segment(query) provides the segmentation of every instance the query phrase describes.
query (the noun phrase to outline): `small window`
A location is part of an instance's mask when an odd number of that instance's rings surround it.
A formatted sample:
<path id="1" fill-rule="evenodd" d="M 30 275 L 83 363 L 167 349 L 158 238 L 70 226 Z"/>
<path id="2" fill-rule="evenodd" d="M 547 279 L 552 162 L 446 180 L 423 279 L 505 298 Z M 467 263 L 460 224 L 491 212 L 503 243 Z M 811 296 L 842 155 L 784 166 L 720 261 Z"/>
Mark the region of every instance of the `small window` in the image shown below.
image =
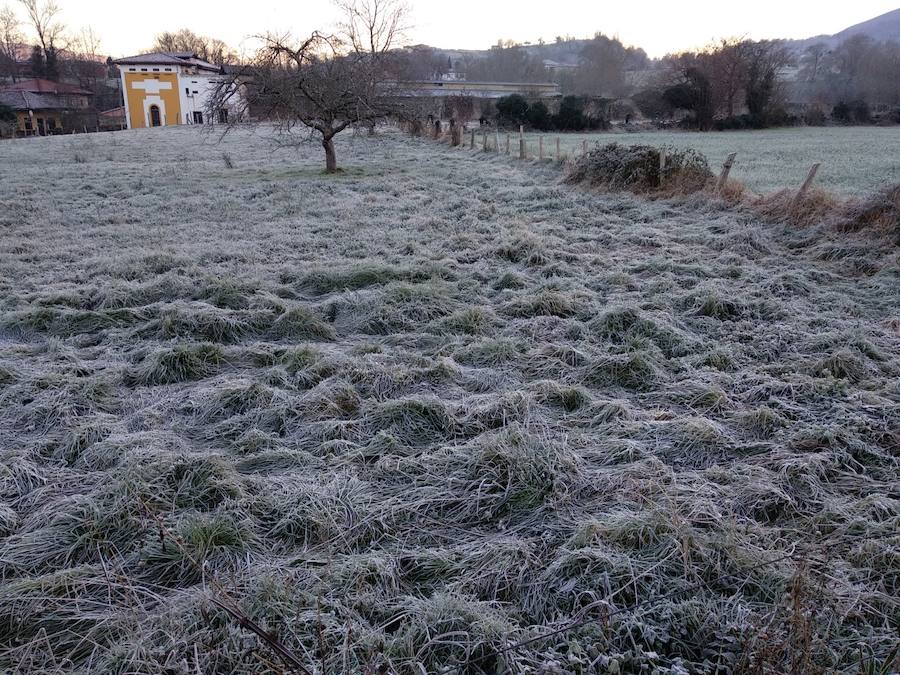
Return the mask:
<path id="1" fill-rule="evenodd" d="M 167 72 L 171 72 L 171 68 L 167 68 L 169 67 L 163 69 L 165 70 L 163 71 Z"/>
<path id="2" fill-rule="evenodd" d="M 197 84 L 197 81 L 191 81 L 192 84 Z"/>
<path id="3" fill-rule="evenodd" d="M 196 90 L 192 90 L 194 91 L 192 93 L 196 95 L 196 94 L 200 93 Z"/>
<path id="4" fill-rule="evenodd" d="M 128 69 L 131 72 L 135 72 L 136 70 L 136 68 L 132 67 Z"/>
<path id="5" fill-rule="evenodd" d="M 152 70 L 155 72 L 159 72 L 159 68 L 153 68 Z"/>
<path id="6" fill-rule="evenodd" d="M 185 94 L 186 96 L 190 96 L 190 90 L 187 86 L 185 89 Z"/>
<path id="7" fill-rule="evenodd" d="M 218 109 L 218 122 L 225 125 L 228 121 L 228 109 Z"/>
<path id="8" fill-rule="evenodd" d="M 141 72 L 147 72 L 148 69 L 146 68 L 140 68 Z"/>
<path id="9" fill-rule="evenodd" d="M 203 113 L 199 111 L 194 111 L 193 114 L 193 122 L 196 124 L 202 124 L 203 122 Z"/>

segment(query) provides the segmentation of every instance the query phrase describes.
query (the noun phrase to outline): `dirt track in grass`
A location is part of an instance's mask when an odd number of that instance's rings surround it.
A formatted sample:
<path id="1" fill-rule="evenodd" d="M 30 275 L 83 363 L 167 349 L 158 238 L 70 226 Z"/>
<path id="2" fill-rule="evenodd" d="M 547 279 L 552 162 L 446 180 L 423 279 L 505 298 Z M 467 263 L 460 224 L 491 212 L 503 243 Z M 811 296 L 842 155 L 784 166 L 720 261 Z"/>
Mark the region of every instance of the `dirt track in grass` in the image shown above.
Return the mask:
<path id="1" fill-rule="evenodd" d="M 265 672 L 279 658 L 210 601 L 218 582 L 242 609 L 315 672 L 438 672 L 458 666 L 462 672 L 780 672 L 857 671 L 861 661 L 882 662 L 896 643 L 900 582 L 900 270 L 896 245 L 858 235 L 775 226 L 703 201 L 651 202 L 560 186 L 557 170 L 399 137 L 345 138 L 338 148 L 346 173 L 324 177 L 317 146 L 275 152 L 263 134 L 231 134 L 220 144 L 185 128 L 4 142 L 0 154 L 0 669 L 118 672 Z M 575 623 L 580 625 L 518 649 L 498 649 Z"/>

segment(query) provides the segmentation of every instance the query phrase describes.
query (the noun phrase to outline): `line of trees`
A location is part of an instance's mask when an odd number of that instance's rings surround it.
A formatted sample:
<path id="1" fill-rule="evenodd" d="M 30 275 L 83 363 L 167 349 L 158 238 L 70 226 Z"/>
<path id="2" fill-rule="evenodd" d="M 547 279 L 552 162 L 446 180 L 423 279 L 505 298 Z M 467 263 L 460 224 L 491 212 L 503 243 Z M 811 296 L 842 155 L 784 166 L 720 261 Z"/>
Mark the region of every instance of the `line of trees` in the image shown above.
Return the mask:
<path id="1" fill-rule="evenodd" d="M 534 129 L 545 131 L 578 131 L 604 129 L 609 126 L 605 116 L 594 111 L 593 114 L 587 110 L 588 101 L 585 97 L 570 95 L 564 96 L 559 102 L 556 112 L 552 112 L 543 100 L 528 101 L 524 96 L 515 94 L 499 98 L 495 104 L 498 125 L 516 128 L 522 124 Z M 593 100 L 595 106 L 602 107 L 607 101 L 601 100 Z"/>
<path id="2" fill-rule="evenodd" d="M 872 108 L 886 109 L 890 120 L 900 123 L 900 44 L 892 42 L 878 43 L 864 36 L 856 36 L 830 49 L 823 43 L 813 44 L 798 54 L 782 41 L 721 40 L 699 51 L 664 57 L 649 83 L 631 96 L 644 115 L 653 119 L 672 118 L 680 111 L 686 111 L 685 125 L 699 129 L 756 128 L 794 123 L 823 124 L 828 118 L 841 123 L 866 123 L 872 121 Z"/>

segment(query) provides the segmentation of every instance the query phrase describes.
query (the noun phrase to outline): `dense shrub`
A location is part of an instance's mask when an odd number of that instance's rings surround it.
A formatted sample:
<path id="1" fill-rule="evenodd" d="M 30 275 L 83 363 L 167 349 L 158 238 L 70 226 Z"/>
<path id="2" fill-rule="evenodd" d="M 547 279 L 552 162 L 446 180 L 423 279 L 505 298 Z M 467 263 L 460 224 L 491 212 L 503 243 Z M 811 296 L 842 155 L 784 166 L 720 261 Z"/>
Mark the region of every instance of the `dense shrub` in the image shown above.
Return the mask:
<path id="1" fill-rule="evenodd" d="M 871 111 L 868 104 L 864 101 L 859 100 L 848 102 L 841 101 L 833 108 L 832 117 L 835 121 L 846 124 L 863 124 L 871 122 Z"/>
<path id="2" fill-rule="evenodd" d="M 692 192 L 700 190 L 712 176 L 707 159 L 695 150 L 666 148 L 666 168 L 664 177 L 660 173 L 660 149 L 652 146 L 625 146 L 614 143 L 589 152 L 578 160 L 568 174 L 567 180 L 570 184 L 584 182 L 614 190 L 627 190 L 637 193 L 653 192 L 663 189 L 681 192 Z"/>
<path id="3" fill-rule="evenodd" d="M 584 130 L 587 125 L 584 115 L 584 99 L 579 96 L 564 96 L 560 103 L 559 112 L 553 116 L 554 128 L 564 131 L 577 131 Z"/>
<path id="4" fill-rule="evenodd" d="M 806 125 L 811 126 L 824 126 L 826 121 L 826 115 L 819 107 L 811 107 L 803 114 L 803 120 Z"/>
<path id="5" fill-rule="evenodd" d="M 496 106 L 499 120 L 501 123 L 516 124 L 524 124 L 529 110 L 529 105 L 526 99 L 522 96 L 518 94 L 514 94 L 497 99 Z"/>
<path id="6" fill-rule="evenodd" d="M 537 101 L 530 106 L 527 112 L 527 122 L 532 128 L 544 131 L 551 129 L 551 116 L 545 103 L 541 101 Z"/>
<path id="7" fill-rule="evenodd" d="M 665 98 L 661 90 L 654 88 L 648 88 L 637 93 L 631 98 L 639 111 L 646 117 L 653 119 L 658 119 L 666 117 L 671 117 L 675 110 L 671 104 Z"/>

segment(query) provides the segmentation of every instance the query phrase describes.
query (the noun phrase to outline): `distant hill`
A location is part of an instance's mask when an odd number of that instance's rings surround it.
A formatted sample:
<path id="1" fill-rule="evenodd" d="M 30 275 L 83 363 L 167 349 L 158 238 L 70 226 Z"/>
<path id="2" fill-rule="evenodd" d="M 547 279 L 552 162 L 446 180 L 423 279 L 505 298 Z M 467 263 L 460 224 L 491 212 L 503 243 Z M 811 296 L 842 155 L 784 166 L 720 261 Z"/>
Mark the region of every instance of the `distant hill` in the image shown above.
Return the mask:
<path id="1" fill-rule="evenodd" d="M 851 37 L 858 35 L 866 35 L 877 41 L 893 41 L 900 42 L 900 8 L 847 28 L 833 35 L 822 35 L 801 40 L 792 40 L 788 42 L 796 48 L 802 49 L 812 44 L 822 42 L 834 46 Z"/>
<path id="2" fill-rule="evenodd" d="M 900 9 L 896 9 L 882 15 L 847 28 L 833 35 L 823 35 L 802 39 L 786 39 L 788 45 L 798 50 L 804 49 L 811 44 L 823 42 L 832 47 L 855 35 L 867 35 L 877 41 L 893 41 L 900 42 Z M 552 42 L 544 44 L 524 44 L 524 48 L 530 55 L 564 64 L 574 65 L 578 63 L 580 50 L 590 41 L 586 38 L 566 41 L 561 43 Z M 489 50 L 477 50 L 437 49 L 441 53 L 455 59 L 466 56 L 475 57 L 486 55 Z"/>

